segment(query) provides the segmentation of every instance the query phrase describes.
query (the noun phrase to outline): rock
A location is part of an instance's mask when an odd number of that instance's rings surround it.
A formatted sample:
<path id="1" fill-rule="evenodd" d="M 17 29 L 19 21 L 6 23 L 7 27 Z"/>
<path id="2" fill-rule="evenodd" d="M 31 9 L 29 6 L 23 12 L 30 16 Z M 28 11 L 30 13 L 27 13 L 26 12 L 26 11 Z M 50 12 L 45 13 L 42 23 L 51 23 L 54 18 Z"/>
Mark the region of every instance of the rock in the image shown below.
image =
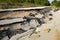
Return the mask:
<path id="1" fill-rule="evenodd" d="M 8 36 L 5 36 L 5 37 L 0 40 L 9 40 Z"/>
<path id="2" fill-rule="evenodd" d="M 47 33 L 51 31 L 51 29 L 44 29 L 44 33 L 45 32 Z"/>

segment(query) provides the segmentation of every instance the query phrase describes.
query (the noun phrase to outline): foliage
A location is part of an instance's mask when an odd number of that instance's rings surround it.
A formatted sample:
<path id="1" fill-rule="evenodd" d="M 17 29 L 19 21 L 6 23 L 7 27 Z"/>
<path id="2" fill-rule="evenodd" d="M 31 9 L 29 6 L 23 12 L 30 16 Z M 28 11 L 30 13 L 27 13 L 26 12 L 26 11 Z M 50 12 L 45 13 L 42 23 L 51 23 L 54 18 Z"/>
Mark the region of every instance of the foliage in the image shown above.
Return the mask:
<path id="1" fill-rule="evenodd" d="M 14 4 L 19 3 L 30 3 L 39 4 L 48 5 L 49 3 L 49 1 L 47 0 L 0 0 L 0 3 L 8 3 L 12 4 L 16 3 Z"/>
<path id="2" fill-rule="evenodd" d="M 0 4 L 11 4 L 16 5 L 18 4 L 21 5 L 19 4 L 24 5 L 38 5 L 45 6 L 49 6 L 50 4 L 48 0 L 0 0 Z M 7 7 L 6 5 L 5 7 Z"/>
<path id="3" fill-rule="evenodd" d="M 55 0 L 52 2 L 52 6 L 55 7 L 60 7 L 60 1 Z"/>

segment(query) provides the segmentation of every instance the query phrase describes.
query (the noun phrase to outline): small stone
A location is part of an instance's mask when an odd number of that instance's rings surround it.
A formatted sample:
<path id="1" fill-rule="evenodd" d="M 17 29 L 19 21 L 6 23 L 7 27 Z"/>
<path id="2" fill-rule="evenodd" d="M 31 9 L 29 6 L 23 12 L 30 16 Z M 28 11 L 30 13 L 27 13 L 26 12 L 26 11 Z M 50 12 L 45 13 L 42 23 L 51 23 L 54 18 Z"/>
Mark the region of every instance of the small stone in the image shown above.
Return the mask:
<path id="1" fill-rule="evenodd" d="M 41 36 L 39 35 L 38 35 L 39 37 Z"/>
<path id="2" fill-rule="evenodd" d="M 48 32 L 46 33 L 50 32 L 51 29 L 44 29 L 44 32 Z"/>

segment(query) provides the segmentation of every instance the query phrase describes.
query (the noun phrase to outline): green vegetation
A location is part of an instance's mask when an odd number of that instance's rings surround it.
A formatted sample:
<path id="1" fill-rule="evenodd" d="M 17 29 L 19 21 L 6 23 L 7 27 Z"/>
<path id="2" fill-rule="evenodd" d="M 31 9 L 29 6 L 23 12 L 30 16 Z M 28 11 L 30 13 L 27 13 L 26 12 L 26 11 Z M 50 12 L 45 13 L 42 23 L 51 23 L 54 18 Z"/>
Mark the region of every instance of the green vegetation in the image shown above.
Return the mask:
<path id="1" fill-rule="evenodd" d="M 6 5 L 3 5 L 2 9 L 3 8 L 11 8 L 20 7 L 24 7 L 37 6 L 49 6 L 50 4 L 48 0 L 0 0 L 0 4 L 4 4 Z M 0 6 L 1 8 L 1 5 Z"/>
<path id="2" fill-rule="evenodd" d="M 52 8 L 60 7 L 60 1 L 54 0 L 52 3 Z"/>
<path id="3" fill-rule="evenodd" d="M 0 3 L 4 3 L 15 4 L 26 3 L 26 4 L 29 3 L 27 4 L 31 3 L 39 5 L 41 4 L 42 5 L 46 5 L 46 6 L 50 5 L 49 1 L 47 0 L 0 0 Z"/>
<path id="4" fill-rule="evenodd" d="M 13 8 L 24 7 L 28 7 L 41 6 L 50 6 L 50 4 L 48 0 L 0 0 L 0 8 Z M 52 8 L 60 7 L 60 1 L 54 0 L 51 4 Z"/>

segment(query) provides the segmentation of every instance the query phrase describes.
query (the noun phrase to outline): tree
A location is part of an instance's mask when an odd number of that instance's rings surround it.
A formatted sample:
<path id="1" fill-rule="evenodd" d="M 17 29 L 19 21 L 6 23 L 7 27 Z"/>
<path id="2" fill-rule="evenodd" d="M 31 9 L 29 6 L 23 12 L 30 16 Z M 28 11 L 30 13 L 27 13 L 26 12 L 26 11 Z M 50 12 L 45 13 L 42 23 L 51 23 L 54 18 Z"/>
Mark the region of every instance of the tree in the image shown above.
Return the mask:
<path id="1" fill-rule="evenodd" d="M 34 3 L 34 0 L 28 0 L 29 3 Z"/>
<path id="2" fill-rule="evenodd" d="M 57 0 L 55 0 L 52 2 L 52 6 L 56 6 L 57 4 Z"/>
<path id="3" fill-rule="evenodd" d="M 56 7 L 60 7 L 60 1 L 55 0 L 52 2 L 52 6 Z"/>
<path id="4" fill-rule="evenodd" d="M 7 6 L 5 5 L 5 7 L 4 8 L 9 8 L 9 7 L 13 7 L 13 4 L 15 7 L 18 7 L 21 6 L 21 5 L 24 6 L 24 5 L 28 5 L 28 6 L 37 6 L 38 5 L 38 6 L 49 6 L 50 4 L 48 0 L 0 0 L 0 4 L 12 4 L 8 6 L 8 5 Z M 17 4 L 18 4 L 18 5 Z M 12 5 L 12 6 L 11 5 Z M 16 6 L 17 5 L 17 6 Z"/>
<path id="5" fill-rule="evenodd" d="M 47 0 L 39 0 L 39 4 L 46 6 L 49 6 L 50 4 L 51 3 Z"/>
<path id="6" fill-rule="evenodd" d="M 27 3 L 25 4 L 32 3 L 38 5 L 43 5 L 47 6 L 50 5 L 49 1 L 47 0 L 0 0 L 0 3 L 7 3 L 12 4 L 23 3 Z"/>

